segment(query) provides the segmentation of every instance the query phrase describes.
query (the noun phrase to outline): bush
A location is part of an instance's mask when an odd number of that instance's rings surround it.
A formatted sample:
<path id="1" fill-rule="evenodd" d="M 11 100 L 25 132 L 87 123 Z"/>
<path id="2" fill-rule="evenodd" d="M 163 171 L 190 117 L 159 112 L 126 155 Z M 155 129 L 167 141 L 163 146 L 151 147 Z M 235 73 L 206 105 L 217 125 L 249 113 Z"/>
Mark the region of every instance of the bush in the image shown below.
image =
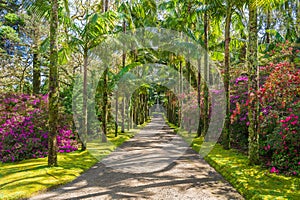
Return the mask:
<path id="1" fill-rule="evenodd" d="M 47 123 L 48 119 L 48 110 L 47 105 L 48 99 L 48 95 L 32 96 L 24 94 L 3 94 L 0 98 L 0 117 L 1 115 L 0 124 L 0 162 L 13 162 L 31 158 L 43 157 L 47 156 L 48 142 L 48 127 Z M 70 152 L 77 149 L 77 143 L 71 129 L 71 123 L 69 118 L 65 115 L 60 115 L 60 120 L 59 132 L 57 137 L 58 151 L 61 152 Z"/>
<path id="2" fill-rule="evenodd" d="M 299 64 L 300 52 L 291 47 L 291 43 L 287 42 L 282 44 L 277 44 L 275 49 L 266 55 L 268 65 L 260 67 L 260 88 L 257 92 L 260 100 L 259 127 L 261 152 L 261 157 L 265 165 L 270 168 L 270 172 L 275 173 L 283 173 L 291 175 L 295 175 L 299 174 L 300 164 L 299 156 L 300 132 L 299 126 L 300 106 L 300 73 Z M 232 143 L 239 147 L 247 146 L 248 131 L 247 128 L 247 105 L 248 99 L 247 80 L 247 76 L 241 76 L 232 82 L 231 106 L 232 138 Z"/>

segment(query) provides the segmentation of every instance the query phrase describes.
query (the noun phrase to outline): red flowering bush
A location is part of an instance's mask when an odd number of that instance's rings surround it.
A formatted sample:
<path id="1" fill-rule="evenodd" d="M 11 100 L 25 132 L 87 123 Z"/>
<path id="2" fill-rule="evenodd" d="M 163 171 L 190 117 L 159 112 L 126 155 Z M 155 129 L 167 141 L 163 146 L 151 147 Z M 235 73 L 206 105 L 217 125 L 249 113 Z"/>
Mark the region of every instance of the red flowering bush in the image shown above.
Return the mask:
<path id="1" fill-rule="evenodd" d="M 48 134 L 48 127 L 47 123 L 48 115 L 48 110 L 47 105 L 48 99 L 47 95 L 43 96 L 32 96 L 24 94 L 3 94 L 0 98 L 0 162 L 12 162 L 30 158 L 43 157 L 47 155 L 48 140 L 47 142 Z M 77 143 L 70 127 L 71 127 L 68 119 L 66 115 L 60 115 L 60 122 L 65 125 L 59 127 L 59 133 L 57 137 L 57 140 L 59 152 L 69 152 L 77 149 Z"/>
<path id="2" fill-rule="evenodd" d="M 299 156 L 300 132 L 298 119 L 300 115 L 300 70 L 295 62 L 289 62 L 292 60 L 296 60 L 298 52 L 293 50 L 293 48 L 288 48 L 284 50 L 285 45 L 277 45 L 281 51 L 277 52 L 285 55 L 289 55 L 289 59 L 275 64 L 273 63 L 268 64 L 265 69 L 270 72 L 270 74 L 265 83 L 258 92 L 262 109 L 260 116 L 261 143 L 262 148 L 261 152 L 266 161 L 266 165 L 272 167 L 270 172 L 281 172 L 289 174 L 296 175 L 300 173 Z M 272 55 L 276 57 L 276 52 L 273 50 Z"/>
<path id="3" fill-rule="evenodd" d="M 276 127 L 274 132 L 266 136 L 265 144 L 262 151 L 267 161 L 267 166 L 272 166 L 270 172 L 278 173 L 279 172 L 284 172 L 288 174 L 294 175 L 298 175 L 300 172 L 300 139 L 299 133 L 300 129 L 299 115 L 292 114 L 288 115 L 290 116 L 284 117 L 280 120 L 280 126 Z"/>
<path id="4" fill-rule="evenodd" d="M 300 171 L 299 149 L 300 139 L 300 125 L 298 119 L 300 115 L 300 54 L 299 50 L 292 49 L 290 42 L 281 44 L 277 44 L 275 48 L 266 55 L 267 66 L 260 67 L 260 88 L 257 92 L 260 102 L 259 124 L 261 156 L 266 166 L 270 167 L 270 172 L 275 173 L 284 173 L 292 175 L 299 175 Z M 248 100 L 247 89 L 247 76 L 243 77 L 238 77 L 233 84 L 231 98 L 232 140 L 241 146 L 243 142 L 238 140 L 243 136 L 247 135 L 247 104 Z M 247 142 L 245 136 L 243 141 Z"/>

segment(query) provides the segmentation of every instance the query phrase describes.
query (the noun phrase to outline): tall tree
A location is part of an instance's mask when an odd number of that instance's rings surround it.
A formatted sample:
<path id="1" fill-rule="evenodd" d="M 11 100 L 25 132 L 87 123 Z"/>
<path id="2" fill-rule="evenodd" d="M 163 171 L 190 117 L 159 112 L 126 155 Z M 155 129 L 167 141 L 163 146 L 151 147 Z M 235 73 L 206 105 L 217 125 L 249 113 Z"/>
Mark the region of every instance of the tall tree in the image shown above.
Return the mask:
<path id="1" fill-rule="evenodd" d="M 228 0 L 226 0 L 226 11 L 225 30 L 225 62 L 224 83 L 226 98 L 226 114 L 224 131 L 222 140 L 224 148 L 226 149 L 230 149 L 230 114 L 231 116 L 230 109 L 230 90 L 229 86 L 230 80 L 230 34 L 231 21 L 232 13 L 232 1 Z"/>
<path id="2" fill-rule="evenodd" d="M 107 142 L 107 138 L 106 137 L 107 133 L 108 115 L 108 97 L 109 99 L 108 92 L 108 73 L 109 69 L 107 65 L 106 67 L 103 74 L 103 98 L 102 115 L 102 127 L 103 131 L 102 138 L 102 142 Z M 104 11 L 105 12 L 109 11 L 108 10 L 108 6 L 109 4 L 108 0 L 105 0 Z"/>
<path id="3" fill-rule="evenodd" d="M 208 47 L 209 23 L 209 14 L 208 10 L 205 10 L 204 15 L 204 47 L 205 51 L 204 56 L 204 77 L 205 81 L 203 89 L 204 93 L 204 97 L 203 122 L 203 127 L 202 136 L 205 136 L 207 132 L 209 124 L 209 93 L 208 89 L 209 79 L 209 72 L 208 53 Z M 205 5 L 208 6 L 208 0 L 205 0 Z"/>
<path id="4" fill-rule="evenodd" d="M 259 133 L 258 124 L 259 106 L 258 97 L 256 92 L 259 87 L 259 75 L 257 51 L 258 49 L 258 40 L 257 17 L 257 4 L 255 0 L 252 0 L 249 4 L 249 31 L 248 64 L 248 91 L 250 99 L 248 106 L 248 111 L 249 125 L 248 129 L 249 135 L 249 148 L 248 152 L 249 158 L 249 164 L 259 164 Z"/>
<path id="5" fill-rule="evenodd" d="M 41 79 L 41 73 L 40 58 L 40 54 L 39 50 L 40 44 L 40 29 L 39 25 L 41 24 L 38 24 L 36 19 L 35 18 L 33 24 L 37 26 L 34 27 L 33 34 L 33 43 L 34 41 L 33 50 L 33 83 L 32 81 L 33 89 L 33 94 L 38 94 L 40 93 Z"/>
<path id="6" fill-rule="evenodd" d="M 58 133 L 57 124 L 58 126 L 58 102 L 59 98 L 58 81 L 58 49 L 57 45 L 58 23 L 58 0 L 51 0 L 51 7 L 50 30 L 50 64 L 49 69 L 50 67 L 49 80 L 49 125 L 48 148 L 48 166 L 57 166 L 57 141 L 56 137 Z"/>

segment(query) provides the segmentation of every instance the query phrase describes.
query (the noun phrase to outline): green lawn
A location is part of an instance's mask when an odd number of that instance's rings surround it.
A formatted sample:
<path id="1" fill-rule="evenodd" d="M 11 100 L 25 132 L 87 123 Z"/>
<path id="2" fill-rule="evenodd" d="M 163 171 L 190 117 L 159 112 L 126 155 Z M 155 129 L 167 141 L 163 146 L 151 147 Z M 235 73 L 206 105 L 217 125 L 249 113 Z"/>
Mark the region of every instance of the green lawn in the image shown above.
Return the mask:
<path id="1" fill-rule="evenodd" d="M 217 144 L 209 154 L 204 159 L 219 172 L 223 175 L 224 178 L 228 181 L 247 199 L 268 199 L 272 200 L 277 199 L 283 199 L 296 200 L 300 199 L 300 179 L 296 177 L 288 177 L 281 175 L 271 174 L 268 170 L 263 168 L 259 166 L 248 166 L 248 157 L 240 153 L 233 149 L 231 150 L 224 150 L 221 145 Z"/>
<path id="2" fill-rule="evenodd" d="M 204 159 L 213 167 L 228 181 L 247 199 L 268 199 L 273 200 L 277 199 L 300 200 L 300 177 L 288 177 L 281 175 L 272 174 L 266 169 L 260 166 L 248 166 L 248 157 L 237 151 L 233 149 L 229 150 L 224 150 L 220 144 L 216 144 L 212 150 Z M 199 152 L 203 138 L 195 138 L 196 134 L 187 134 L 187 132 L 179 131 L 177 127 L 172 124 L 169 124 L 171 128 L 172 128 L 187 141 L 196 152 Z"/>
<path id="3" fill-rule="evenodd" d="M 70 153 L 58 153 L 58 161 L 59 167 L 53 167 L 51 168 L 47 167 L 47 158 L 30 159 L 15 163 L 0 163 L 0 199 L 14 199 L 27 198 L 38 192 L 64 184 L 73 180 L 86 170 L 99 161 L 87 151 L 77 151 Z M 109 133 L 108 138 L 109 142 L 105 144 L 103 143 L 87 143 L 88 148 L 93 148 L 97 153 L 96 158 L 103 158 L 113 151 L 114 149 L 125 141 L 131 138 L 134 134 L 138 132 L 138 129 L 135 129 L 130 132 L 124 133 L 119 133 L 118 137 L 114 138 L 114 133 Z"/>

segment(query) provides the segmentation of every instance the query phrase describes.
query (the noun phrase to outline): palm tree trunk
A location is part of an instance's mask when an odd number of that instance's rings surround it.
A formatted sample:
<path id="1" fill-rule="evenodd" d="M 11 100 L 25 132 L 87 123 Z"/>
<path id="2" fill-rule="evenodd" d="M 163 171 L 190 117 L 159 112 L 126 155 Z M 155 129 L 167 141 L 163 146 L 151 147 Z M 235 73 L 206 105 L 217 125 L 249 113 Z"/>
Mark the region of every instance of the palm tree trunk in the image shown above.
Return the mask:
<path id="1" fill-rule="evenodd" d="M 250 101 L 248 105 L 248 113 L 249 125 L 248 129 L 249 135 L 249 148 L 248 152 L 249 156 L 249 164 L 259 164 L 259 142 L 258 121 L 259 105 L 258 98 L 256 92 L 258 88 L 259 73 L 258 66 L 257 53 L 258 43 L 257 20 L 257 10 L 256 5 L 249 5 L 249 41 L 248 74 L 249 75 L 248 80 L 248 89 Z"/>
<path id="2" fill-rule="evenodd" d="M 227 12 L 226 16 L 225 33 L 225 67 L 224 82 L 226 98 L 226 114 L 225 123 L 222 141 L 224 149 L 230 149 L 230 89 L 229 87 L 230 79 L 230 34 L 231 18 L 232 12 L 232 8 L 231 4 L 227 1 Z"/>
<path id="3" fill-rule="evenodd" d="M 267 10 L 267 14 L 266 29 L 266 43 L 269 44 L 270 44 L 270 40 L 271 40 L 270 36 L 270 32 L 269 31 L 271 27 L 271 9 L 269 9 Z"/>
<path id="4" fill-rule="evenodd" d="M 102 142 L 107 142 L 107 138 L 106 137 L 107 133 L 107 129 L 108 113 L 108 68 L 106 68 L 103 74 L 103 97 L 102 114 L 102 132 L 103 130 L 102 138 Z"/>
<path id="5" fill-rule="evenodd" d="M 201 59 L 200 57 L 197 61 L 198 68 L 197 77 L 197 99 L 199 111 L 199 119 L 197 131 L 197 137 L 200 137 L 202 132 L 202 125 L 201 108 Z"/>
<path id="6" fill-rule="evenodd" d="M 123 133 L 125 132 L 125 97 L 123 97 L 122 100 L 122 109 L 121 107 L 122 111 L 121 113 L 122 117 L 121 115 L 122 118 L 121 131 L 121 133 Z"/>
<path id="7" fill-rule="evenodd" d="M 128 97 L 124 97 L 126 98 L 125 101 L 126 106 L 124 106 L 128 109 L 126 109 L 127 121 L 127 130 L 129 131 L 131 127 L 131 119 L 130 115 L 131 117 L 130 112 L 130 98 Z"/>
<path id="8" fill-rule="evenodd" d="M 121 132 L 124 133 L 125 131 L 125 123 L 124 125 L 125 121 L 125 96 L 122 100 L 122 117 Z M 122 57 L 122 67 L 125 68 L 126 62 L 126 52 L 124 49 Z M 123 33 L 126 33 L 126 23 L 124 19 L 123 22 Z"/>
<path id="9" fill-rule="evenodd" d="M 82 145 L 81 149 L 82 151 L 86 150 L 86 146 L 87 130 L 87 119 L 88 115 L 87 108 L 87 77 L 88 59 L 88 50 L 86 47 L 84 50 L 84 56 L 83 54 L 84 59 L 83 74 L 84 72 L 83 81 L 83 106 L 82 110 L 83 114 L 83 118 L 81 134 L 81 145 Z"/>
<path id="10" fill-rule="evenodd" d="M 300 0 L 298 0 L 297 2 L 297 6 L 296 10 L 297 8 L 296 15 L 296 23 L 297 37 L 300 38 Z"/>
<path id="11" fill-rule="evenodd" d="M 110 0 L 105 0 L 105 2 L 104 11 L 107 12 L 108 11 L 109 1 Z"/>
<path id="12" fill-rule="evenodd" d="M 204 100 L 203 126 L 202 136 L 205 136 L 207 132 L 209 123 L 209 94 L 208 89 L 209 79 L 209 75 L 208 56 L 208 30 L 209 22 L 208 15 L 207 11 L 205 11 L 204 16 L 204 47 L 206 52 L 204 54 L 204 77 L 205 81 L 203 89 L 204 93 Z M 205 4 L 207 4 L 207 1 L 205 1 Z"/>
<path id="13" fill-rule="evenodd" d="M 115 107 L 116 111 L 114 112 L 116 112 L 115 116 L 116 114 L 115 121 L 116 119 L 115 124 L 115 137 L 119 136 L 118 135 L 118 108 L 119 110 L 118 106 L 119 107 L 118 103 L 119 105 L 118 97 L 119 99 L 118 95 L 118 91 L 116 91 L 116 102 Z"/>
<path id="14" fill-rule="evenodd" d="M 33 84 L 32 82 L 33 86 L 33 94 L 38 94 L 40 93 L 41 77 L 41 72 L 39 58 L 39 52 L 38 54 L 37 52 L 33 54 Z"/>
<path id="15" fill-rule="evenodd" d="M 179 88 L 180 86 L 179 90 L 179 93 L 182 94 L 183 92 L 183 72 L 182 65 L 182 61 L 180 61 L 179 70 L 179 75 L 180 77 L 179 82 L 180 80 Z M 182 114 L 181 110 L 182 108 L 182 100 L 180 100 L 180 108 L 178 110 L 178 127 L 181 127 L 182 125 L 181 121 L 182 119 L 181 120 Z"/>
<path id="16" fill-rule="evenodd" d="M 50 31 L 50 64 L 49 69 L 50 67 L 49 78 L 49 125 L 48 148 L 48 165 L 49 167 L 58 165 L 57 160 L 57 141 L 56 137 L 58 133 L 58 107 L 59 93 L 58 86 L 59 88 L 58 81 L 58 51 L 57 42 L 58 20 L 58 0 L 51 0 L 51 8 Z"/>
<path id="17" fill-rule="evenodd" d="M 34 40 L 33 57 L 33 90 L 33 94 L 38 94 L 40 93 L 41 77 L 41 73 L 39 57 L 39 49 L 38 51 L 39 45 L 39 39 L 40 35 L 39 31 L 39 27 L 38 26 L 34 28 Z"/>

